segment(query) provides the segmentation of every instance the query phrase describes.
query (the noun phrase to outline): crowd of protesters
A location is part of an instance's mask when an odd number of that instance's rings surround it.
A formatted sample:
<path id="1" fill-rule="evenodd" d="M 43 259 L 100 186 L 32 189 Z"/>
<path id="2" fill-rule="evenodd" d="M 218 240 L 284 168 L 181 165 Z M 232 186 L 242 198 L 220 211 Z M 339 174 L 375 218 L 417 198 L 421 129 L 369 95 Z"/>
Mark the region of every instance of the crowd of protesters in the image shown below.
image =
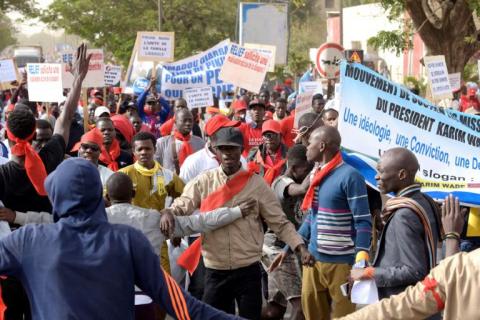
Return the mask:
<path id="1" fill-rule="evenodd" d="M 459 200 L 451 195 L 439 203 L 423 193 L 414 178 L 420 166 L 414 154 L 404 148 L 393 148 L 382 154 L 377 165 L 377 186 L 368 186 L 360 172 L 342 159 L 341 134 L 337 129 L 339 113 L 321 92 L 313 95 L 311 111 L 302 115 L 294 128 L 295 106 L 290 82 L 256 94 L 242 91 L 224 111 L 216 105 L 192 110 L 184 99 L 170 101 L 155 92 L 153 79 L 140 96 L 122 94 L 119 90 L 89 90 L 88 105 L 82 106 L 81 92 L 89 61 L 85 45 L 79 46 L 72 68 L 74 80 L 63 104 L 44 104 L 28 100 L 28 84 L 24 78 L 14 89 L 2 92 L 3 115 L 0 166 L 0 219 L 9 223 L 0 240 L 1 310 L 7 319 L 164 319 L 167 314 L 176 319 L 328 319 L 332 318 L 361 319 L 479 318 L 475 300 L 480 286 L 480 251 L 469 241 L 469 253 L 457 253 L 465 236 L 465 208 L 460 207 Z M 345 284 L 374 280 L 381 301 L 365 307 L 356 306 L 342 289 Z M 469 87 L 459 99 L 460 111 L 480 110 L 475 88 Z M 172 258 L 172 249 L 183 248 L 177 260 Z M 171 276 L 179 269 L 181 276 Z"/>

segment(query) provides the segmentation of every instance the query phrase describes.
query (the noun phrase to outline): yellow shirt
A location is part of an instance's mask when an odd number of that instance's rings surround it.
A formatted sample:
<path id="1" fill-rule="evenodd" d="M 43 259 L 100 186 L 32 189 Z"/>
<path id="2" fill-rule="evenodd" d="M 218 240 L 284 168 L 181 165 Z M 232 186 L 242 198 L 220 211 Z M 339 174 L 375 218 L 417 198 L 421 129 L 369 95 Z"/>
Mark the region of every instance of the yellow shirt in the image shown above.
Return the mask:
<path id="1" fill-rule="evenodd" d="M 132 204 L 143 208 L 154 209 L 159 211 L 165 208 L 165 201 L 167 196 L 175 198 L 181 195 L 184 187 L 184 182 L 172 171 L 162 167 L 152 176 L 144 176 L 135 169 L 134 165 L 131 165 L 118 170 L 128 175 L 132 180 L 135 192 L 135 196 L 133 199 Z M 153 185 L 156 180 L 156 187 Z"/>
<path id="2" fill-rule="evenodd" d="M 167 196 L 175 198 L 181 195 L 185 184 L 173 171 L 162 167 L 157 163 L 159 170 L 156 171 L 153 176 L 142 175 L 135 167 L 135 165 L 131 165 L 118 170 L 128 175 L 132 180 L 135 192 L 135 195 L 132 201 L 132 204 L 147 209 L 154 209 L 159 211 L 165 208 L 165 201 Z M 161 265 L 166 272 L 170 273 L 170 269 L 168 253 L 168 249 L 166 245 L 163 245 L 161 249 Z"/>

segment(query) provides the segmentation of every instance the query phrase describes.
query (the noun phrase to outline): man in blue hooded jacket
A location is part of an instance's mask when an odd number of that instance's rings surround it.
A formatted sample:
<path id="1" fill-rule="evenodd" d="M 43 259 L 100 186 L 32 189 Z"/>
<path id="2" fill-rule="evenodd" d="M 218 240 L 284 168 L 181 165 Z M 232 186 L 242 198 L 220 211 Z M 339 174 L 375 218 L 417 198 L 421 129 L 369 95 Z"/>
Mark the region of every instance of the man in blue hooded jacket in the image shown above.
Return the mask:
<path id="1" fill-rule="evenodd" d="M 108 223 L 102 196 L 102 186 L 97 168 L 87 160 L 76 158 L 65 160 L 47 179 L 45 185 L 49 198 L 53 206 L 54 224 L 34 225 L 27 225 L 0 240 L 0 274 L 17 277 L 22 283 L 28 294 L 34 319 L 134 319 L 134 284 L 139 287 L 172 316 L 178 319 L 230 319 L 234 318 L 194 299 L 180 289 L 173 279 L 160 269 L 159 260 L 149 242 L 140 231 L 125 225 L 113 225 Z"/>

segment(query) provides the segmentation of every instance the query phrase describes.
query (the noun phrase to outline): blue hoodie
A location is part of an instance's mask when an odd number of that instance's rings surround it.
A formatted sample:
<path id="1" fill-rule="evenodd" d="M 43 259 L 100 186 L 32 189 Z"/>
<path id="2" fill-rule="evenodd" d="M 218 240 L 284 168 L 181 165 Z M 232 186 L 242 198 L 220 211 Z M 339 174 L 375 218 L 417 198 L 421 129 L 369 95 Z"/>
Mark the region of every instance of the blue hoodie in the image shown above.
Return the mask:
<path id="1" fill-rule="evenodd" d="M 72 157 L 60 164 L 56 170 L 48 176 L 45 185 L 50 200 L 53 206 L 54 224 L 36 225 L 29 225 L 22 227 L 0 241 L 0 274 L 18 278 L 22 283 L 29 297 L 33 319 L 134 319 L 134 284 L 139 287 L 172 316 L 179 319 L 231 319 L 235 318 L 198 301 L 186 294 L 160 268 L 159 260 L 148 241 L 142 233 L 126 225 L 108 224 L 102 196 L 102 187 L 97 168 L 87 160 Z"/>

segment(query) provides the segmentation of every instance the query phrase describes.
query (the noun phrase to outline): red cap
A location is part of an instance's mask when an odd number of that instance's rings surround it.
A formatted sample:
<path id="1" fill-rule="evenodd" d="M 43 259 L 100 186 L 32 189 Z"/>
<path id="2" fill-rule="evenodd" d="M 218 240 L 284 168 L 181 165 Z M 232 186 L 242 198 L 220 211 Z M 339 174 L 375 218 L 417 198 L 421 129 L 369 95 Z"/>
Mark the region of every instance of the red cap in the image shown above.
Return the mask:
<path id="1" fill-rule="evenodd" d="M 247 105 L 245 101 L 243 100 L 235 100 L 232 105 L 233 110 L 236 112 L 243 111 L 243 110 L 247 110 Z"/>
<path id="2" fill-rule="evenodd" d="M 477 89 L 475 88 L 469 88 L 468 91 L 468 96 L 472 96 L 476 95 L 477 91 Z"/>
<path id="3" fill-rule="evenodd" d="M 122 88 L 120 87 L 113 87 L 113 93 L 116 94 L 121 94 L 122 92 Z"/>
<path id="4" fill-rule="evenodd" d="M 285 83 L 283 84 L 290 85 L 294 82 L 293 81 L 291 78 L 287 78 L 284 82 Z"/>
<path id="5" fill-rule="evenodd" d="M 111 117 L 111 119 L 114 125 L 115 129 L 119 131 L 129 143 L 130 143 L 133 138 L 135 134 L 135 130 L 131 123 L 125 116 L 121 115 L 116 115 Z"/>
<path id="6" fill-rule="evenodd" d="M 214 116 L 208 120 L 205 126 L 205 132 L 207 136 L 211 136 L 216 133 L 219 129 L 226 127 L 236 127 L 240 125 L 240 121 L 233 121 L 226 117 L 227 116 L 220 115 L 216 115 Z"/>
<path id="7" fill-rule="evenodd" d="M 213 107 L 207 107 L 206 110 L 207 113 L 210 114 L 216 114 L 220 113 L 220 112 L 219 108 Z"/>
<path id="8" fill-rule="evenodd" d="M 280 93 L 283 89 L 283 87 L 279 85 L 275 85 L 273 88 L 273 90 Z"/>
<path id="9" fill-rule="evenodd" d="M 103 144 L 103 137 L 100 131 L 96 128 L 95 128 L 82 135 L 81 140 L 74 145 L 71 151 L 72 152 L 78 151 L 82 143 L 87 143 L 87 142 L 96 144 L 101 148 Z"/>
<path id="10" fill-rule="evenodd" d="M 273 119 L 273 113 L 270 111 L 266 111 L 264 115 L 264 120 L 269 120 Z"/>
<path id="11" fill-rule="evenodd" d="M 279 134 L 281 133 L 281 127 L 280 123 L 274 120 L 268 120 L 264 122 L 262 126 L 262 134 L 266 132 L 273 132 Z"/>

